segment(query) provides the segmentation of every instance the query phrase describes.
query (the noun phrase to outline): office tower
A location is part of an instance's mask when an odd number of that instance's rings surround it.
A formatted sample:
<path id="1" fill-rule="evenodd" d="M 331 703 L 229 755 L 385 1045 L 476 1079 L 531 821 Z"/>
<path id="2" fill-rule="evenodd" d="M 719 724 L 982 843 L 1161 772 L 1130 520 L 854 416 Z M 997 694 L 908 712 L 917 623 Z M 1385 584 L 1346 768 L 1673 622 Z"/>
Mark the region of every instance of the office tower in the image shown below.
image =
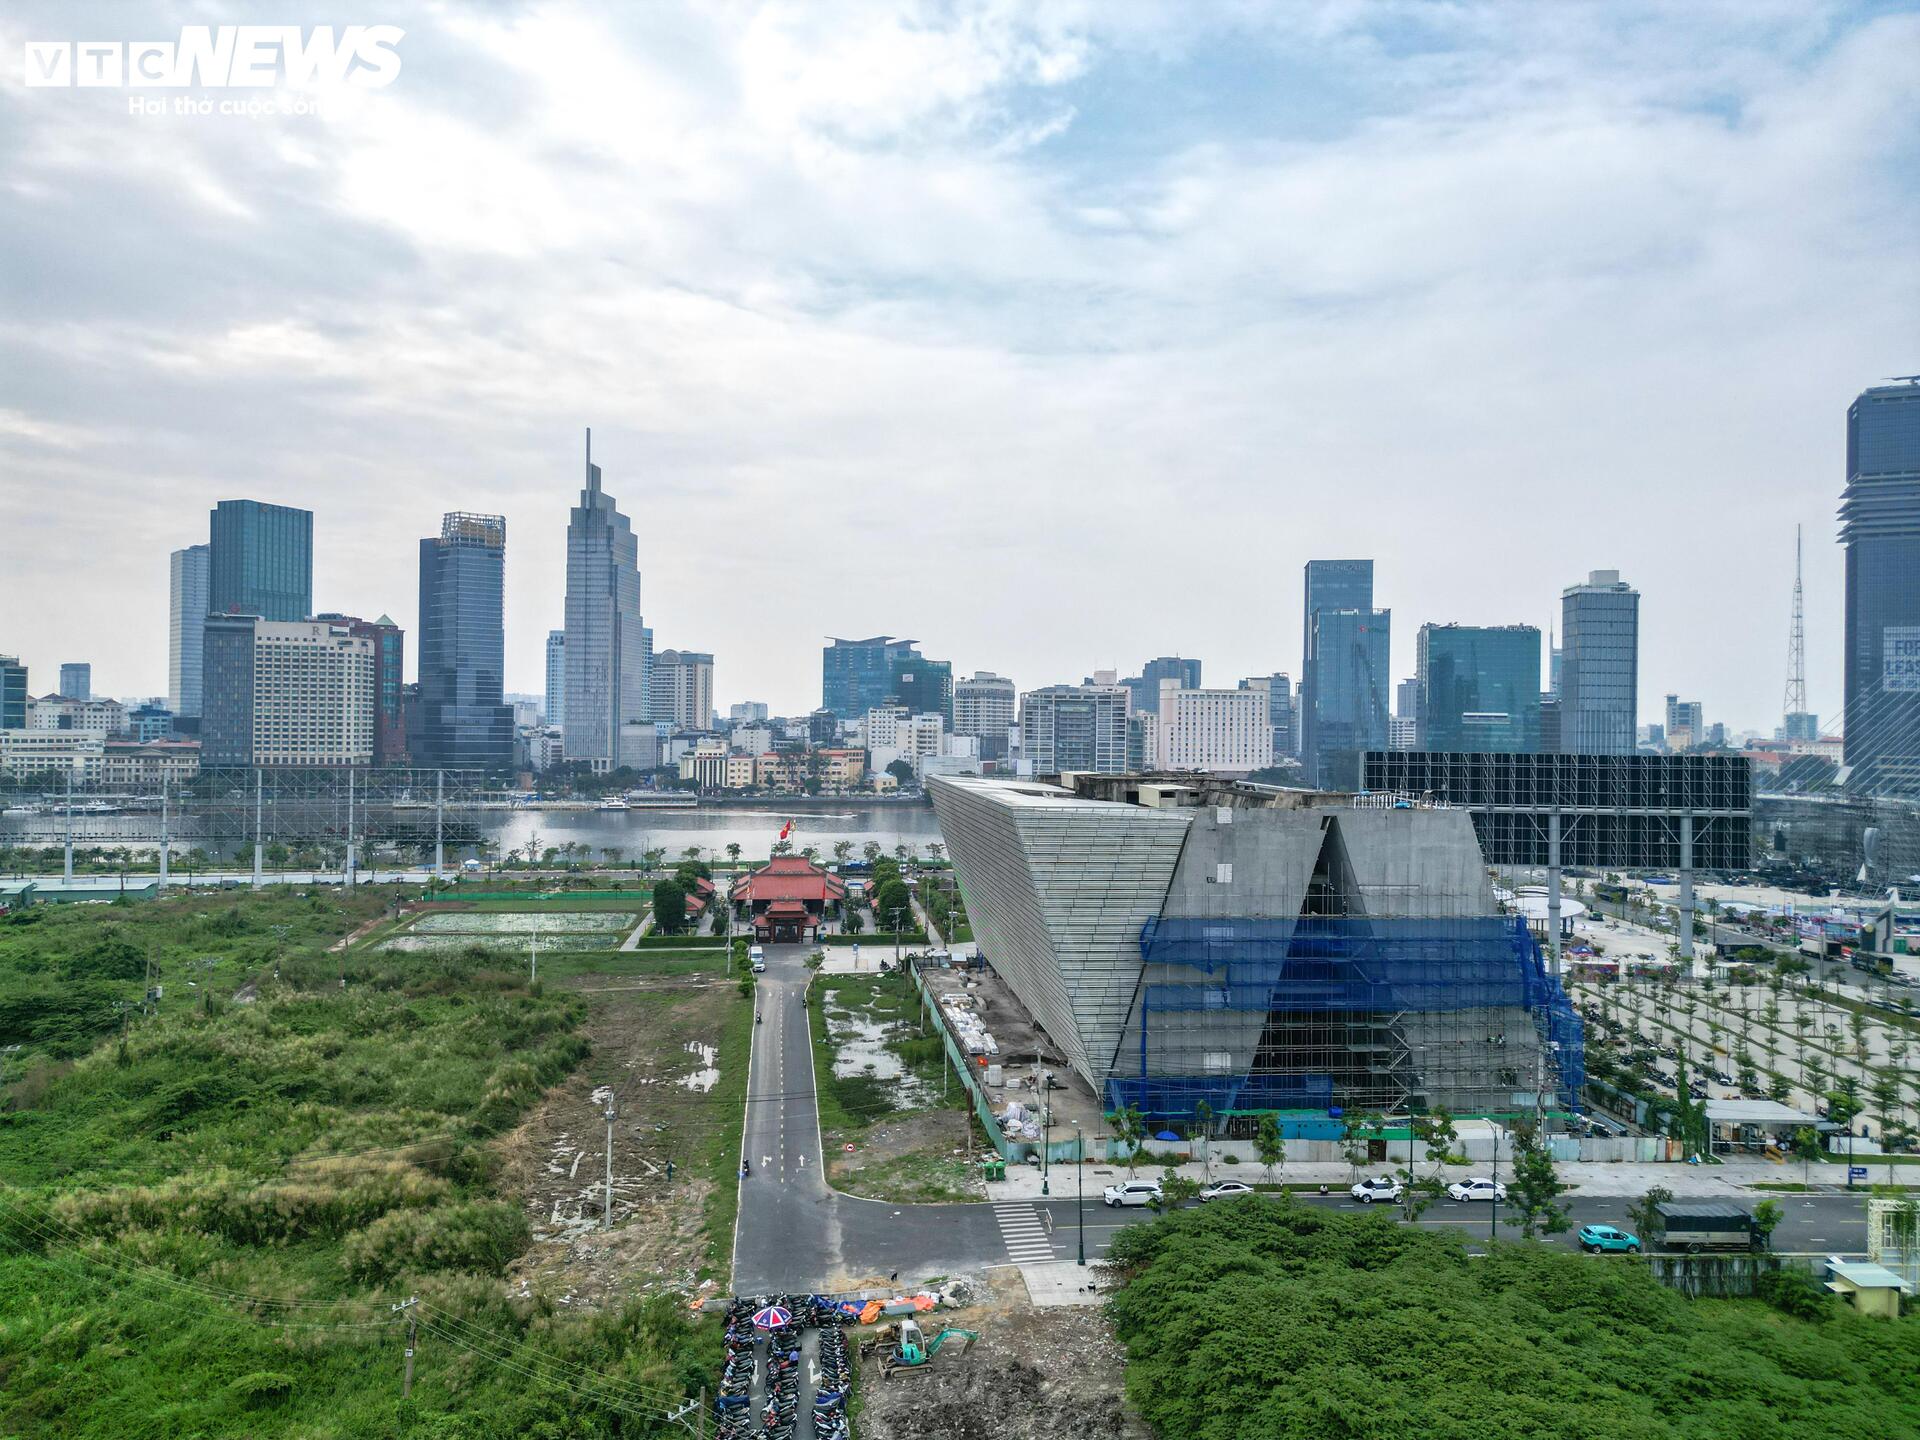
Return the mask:
<path id="1" fill-rule="evenodd" d="M 249 500 L 220 501 L 210 514 L 210 550 L 208 576 L 208 612 L 254 615 L 270 621 L 300 621 L 312 616 L 312 516 L 311 511 Z"/>
<path id="2" fill-rule="evenodd" d="M 133 709 L 126 717 L 127 733 L 133 741 L 141 744 L 172 738 L 174 715 L 169 709 L 155 702 L 148 702 Z"/>
<path id="3" fill-rule="evenodd" d="M 419 663 L 421 732 L 410 737 L 413 759 L 427 767 L 503 769 L 512 763 L 514 728 L 512 708 L 503 699 L 505 517 L 451 513 L 444 516 L 440 535 L 419 542 Z"/>
<path id="4" fill-rule="evenodd" d="M 915 714 L 938 714 L 947 722 L 952 720 L 954 683 L 951 662 L 930 660 L 916 653 L 896 657 L 892 663 L 888 699 L 892 703 L 903 705 Z"/>
<path id="5" fill-rule="evenodd" d="M 66 662 L 59 666 L 59 693 L 69 698 L 83 701 L 91 699 L 91 664 L 86 662 Z"/>
<path id="6" fill-rule="evenodd" d="M 1575 754 L 1630 754 L 1636 751 L 1639 593 L 1621 580 L 1617 570 L 1595 570 L 1585 582 L 1563 590 L 1561 621 L 1562 653 L 1560 691 L 1561 752 Z"/>
<path id="7" fill-rule="evenodd" d="M 1174 656 L 1161 656 L 1144 663 L 1140 675 L 1123 679 L 1119 683 L 1129 690 L 1133 710 L 1155 713 L 1159 704 L 1160 688 L 1162 680 L 1173 680 L 1185 689 L 1198 689 L 1201 685 L 1201 660 Z"/>
<path id="8" fill-rule="evenodd" d="M 1297 712 L 1294 687 L 1289 675 L 1283 672 L 1268 677 L 1269 719 L 1272 729 L 1272 754 L 1275 759 L 1290 757 L 1297 752 Z M 1250 688 L 1250 681 L 1243 681 L 1242 685 Z"/>
<path id="9" fill-rule="evenodd" d="M 1317 560 L 1307 562 L 1304 568 L 1302 675 L 1299 698 L 1300 756 L 1309 783 L 1317 783 L 1321 745 L 1318 709 L 1316 702 L 1315 645 L 1315 618 L 1321 609 L 1364 612 L 1373 610 L 1373 560 Z"/>
<path id="10" fill-rule="evenodd" d="M 1561 679 L 1562 657 L 1562 650 L 1554 641 L 1551 623 L 1548 634 L 1549 680 L 1547 693 L 1555 697 L 1559 695 Z"/>
<path id="11" fill-rule="evenodd" d="M 1158 729 L 1160 716 L 1155 712 L 1131 710 L 1127 720 L 1126 770 L 1139 773 L 1153 771 L 1159 765 L 1159 746 Z"/>
<path id="12" fill-rule="evenodd" d="M 712 687 L 713 683 L 713 657 L 710 653 L 670 650 L 661 651 L 655 658 L 651 691 L 652 718 L 658 722 L 670 723 L 681 730 L 710 730 L 713 725 Z"/>
<path id="13" fill-rule="evenodd" d="M 565 630 L 548 631 L 546 647 L 544 718 L 547 726 L 556 727 L 564 725 L 565 703 Z"/>
<path id="14" fill-rule="evenodd" d="M 587 442 L 586 483 L 569 520 L 565 630 L 566 680 L 564 754 L 569 761 L 585 763 L 601 774 L 617 765 L 623 724 L 649 721 L 647 687 L 648 645 L 641 613 L 641 584 L 636 540 L 629 521 L 602 487 L 601 469 L 591 461 L 590 431 Z"/>
<path id="15" fill-rule="evenodd" d="M 810 713 L 805 722 L 808 743 L 814 745 L 831 745 L 839 736 L 840 718 L 832 711 L 823 707 Z"/>
<path id="16" fill-rule="evenodd" d="M 169 689 L 169 705 L 177 717 L 199 717 L 202 707 L 202 651 L 206 616 L 210 613 L 210 545 L 200 544 L 173 551 L 170 557 Z"/>
<path id="17" fill-rule="evenodd" d="M 1846 788 L 1857 794 L 1920 796 L 1920 377 L 1903 377 L 1901 382 L 1867 389 L 1849 407 L 1847 433 L 1847 481 L 1840 512 L 1840 541 L 1846 548 L 1844 750 Z"/>
<path id="18" fill-rule="evenodd" d="M 1669 749 L 1680 751 L 1695 748 L 1705 743 L 1706 737 L 1701 702 L 1682 702 L 1675 693 L 1665 696 L 1665 735 Z"/>
<path id="19" fill-rule="evenodd" d="M 980 758 L 987 760 L 1001 760 L 1007 755 L 1009 732 L 1018 717 L 1016 687 L 1011 679 L 989 672 L 976 672 L 972 677 L 956 680 L 953 687 L 953 734 L 978 739 Z"/>
<path id="20" fill-rule="evenodd" d="M 348 624 L 326 621 L 276 622 L 243 615 L 215 614 L 207 617 L 205 653 L 206 707 L 202 717 L 202 764 L 317 767 L 364 766 L 373 761 L 376 723 L 376 643 L 371 637 L 353 634 Z"/>
<path id="21" fill-rule="evenodd" d="M 28 685 L 28 670 L 15 656 L 0 655 L 0 730 L 26 729 L 27 725 Z"/>
<path id="22" fill-rule="evenodd" d="M 403 630 L 386 614 L 373 621 L 336 613 L 324 613 L 313 618 L 344 627 L 349 634 L 371 641 L 375 651 L 375 713 L 372 763 L 377 766 L 404 766 L 409 761 Z"/>
<path id="23" fill-rule="evenodd" d="M 1037 774 L 1077 771 L 1121 772 L 1126 766 L 1130 696 L 1125 686 L 1106 687 L 1055 685 L 1024 693 L 1019 704 L 1023 752 Z"/>
<path id="24" fill-rule="evenodd" d="M 1225 689 L 1187 688 L 1174 679 L 1161 680 L 1156 729 L 1158 766 L 1168 770 L 1188 770 L 1242 776 L 1272 763 L 1272 736 L 1266 680 L 1255 681 L 1250 688 Z"/>
<path id="25" fill-rule="evenodd" d="M 822 652 L 822 708 L 833 711 L 841 720 L 855 720 L 876 706 L 886 704 L 892 691 L 894 661 L 916 655 L 915 642 L 882 635 L 860 640 L 831 639 Z"/>
<path id="26" fill-rule="evenodd" d="M 769 706 L 764 702 L 749 702 L 738 702 L 729 707 L 729 719 L 731 723 L 761 724 L 769 719 Z"/>
<path id="27" fill-rule="evenodd" d="M 1424 624 L 1417 638 L 1418 748 L 1429 751 L 1535 753 L 1540 750 L 1541 631 L 1525 625 L 1492 627 Z"/>
<path id="28" fill-rule="evenodd" d="M 1357 790 L 1361 780 L 1361 755 L 1368 750 L 1388 750 L 1391 740 L 1389 696 L 1391 684 L 1390 611 L 1373 609 L 1321 609 L 1315 611 L 1309 659 L 1311 698 L 1307 716 L 1313 724 L 1312 745 L 1306 763 L 1309 783 L 1328 790 Z"/>

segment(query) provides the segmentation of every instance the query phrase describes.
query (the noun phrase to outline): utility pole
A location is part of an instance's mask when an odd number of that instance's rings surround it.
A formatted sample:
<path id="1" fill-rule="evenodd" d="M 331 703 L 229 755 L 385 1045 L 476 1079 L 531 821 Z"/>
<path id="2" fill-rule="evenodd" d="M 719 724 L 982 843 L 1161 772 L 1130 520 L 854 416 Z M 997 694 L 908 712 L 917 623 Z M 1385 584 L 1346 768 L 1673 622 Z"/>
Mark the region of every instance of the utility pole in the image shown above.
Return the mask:
<path id="1" fill-rule="evenodd" d="M 161 835 L 158 864 L 158 891 L 163 893 L 168 883 L 170 852 L 170 810 L 169 806 L 170 792 L 169 782 L 163 777 L 162 786 Z"/>
<path id="2" fill-rule="evenodd" d="M 417 1327 L 417 1314 L 414 1308 L 418 1303 L 417 1295 L 389 1307 L 393 1313 L 404 1313 L 406 1320 L 406 1334 L 404 1354 L 403 1389 L 402 1396 L 403 1400 L 410 1398 L 413 1378 Z"/>
<path id="3" fill-rule="evenodd" d="M 606 1183 L 603 1219 L 603 1230 L 610 1230 L 613 1180 L 613 1151 L 614 1123 L 617 1117 L 617 1097 L 610 1092 L 603 1113 L 606 1124 Z"/>
<path id="4" fill-rule="evenodd" d="M 69 766 L 66 778 L 64 869 L 64 880 L 70 884 L 73 879 L 73 778 L 71 766 Z"/>

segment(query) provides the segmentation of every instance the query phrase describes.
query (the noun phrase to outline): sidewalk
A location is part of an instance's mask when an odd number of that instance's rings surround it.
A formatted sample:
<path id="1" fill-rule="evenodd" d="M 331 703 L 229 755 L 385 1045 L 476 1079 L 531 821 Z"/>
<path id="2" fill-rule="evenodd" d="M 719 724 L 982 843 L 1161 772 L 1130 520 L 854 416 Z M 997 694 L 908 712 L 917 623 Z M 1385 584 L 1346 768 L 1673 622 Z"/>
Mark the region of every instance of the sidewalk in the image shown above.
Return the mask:
<path id="1" fill-rule="evenodd" d="M 1657 1184 L 1680 1196 L 1720 1196 L 1746 1193 L 1752 1185 L 1800 1183 L 1800 1165 L 1737 1161 L 1721 1165 L 1560 1162 L 1556 1168 L 1561 1179 L 1576 1195 L 1638 1197 Z M 1083 1184 L 1086 1196 L 1097 1199 L 1103 1187 L 1132 1178 L 1158 1178 L 1165 1166 L 1143 1162 L 1131 1173 L 1124 1164 L 1089 1162 L 1079 1178 L 1072 1163 L 1053 1165 L 1049 1199 L 1074 1199 L 1077 1184 Z M 1287 1164 L 1275 1168 L 1276 1183 L 1324 1185 L 1329 1193 L 1344 1193 L 1353 1182 L 1353 1170 L 1343 1162 Z M 1008 1165 L 1008 1180 L 986 1183 L 987 1197 L 992 1202 L 1042 1199 L 1043 1176 L 1039 1167 Z M 1867 1164 L 1868 1177 L 1855 1183 L 1855 1192 L 1864 1194 L 1871 1185 L 1895 1183 L 1920 1184 L 1920 1167 L 1881 1164 Z M 1255 1184 L 1267 1182 L 1265 1168 L 1254 1162 L 1229 1165 L 1215 1161 L 1210 1178 Z M 1817 1191 L 1845 1191 L 1844 1167 L 1814 1166 L 1811 1181 Z M 1443 1177 L 1448 1181 L 1492 1173 L 1489 1164 L 1446 1167 Z M 1392 1173 L 1406 1164 L 1404 1154 L 1365 1167 L 1361 1174 Z M 1176 1168 L 1181 1175 L 1204 1182 L 1208 1173 L 1202 1164 L 1189 1163 Z M 1511 1162 L 1503 1154 L 1498 1173 L 1511 1179 Z M 1423 1158 L 1414 1168 L 1422 1178 L 1433 1171 Z"/>

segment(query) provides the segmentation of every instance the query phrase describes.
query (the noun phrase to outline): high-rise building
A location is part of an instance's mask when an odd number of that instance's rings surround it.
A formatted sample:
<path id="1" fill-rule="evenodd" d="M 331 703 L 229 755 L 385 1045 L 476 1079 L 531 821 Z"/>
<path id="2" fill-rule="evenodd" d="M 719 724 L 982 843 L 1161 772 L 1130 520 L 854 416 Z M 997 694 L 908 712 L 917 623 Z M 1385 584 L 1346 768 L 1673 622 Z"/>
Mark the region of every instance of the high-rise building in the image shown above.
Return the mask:
<path id="1" fill-rule="evenodd" d="M 1310 729 L 1310 744 L 1303 746 L 1303 764 L 1308 782 L 1325 790 L 1354 790 L 1360 786 L 1361 756 L 1365 751 L 1390 749 L 1391 613 L 1387 610 L 1323 608 L 1315 610 L 1309 660 L 1308 698 L 1302 720 Z"/>
<path id="2" fill-rule="evenodd" d="M 1204 771 L 1217 774 L 1243 776 L 1271 764 L 1272 736 L 1266 680 L 1255 681 L 1249 689 L 1188 689 L 1173 679 L 1162 679 L 1156 715 L 1157 764 L 1161 769 Z"/>
<path id="3" fill-rule="evenodd" d="M 173 551 L 170 557 L 169 690 L 169 705 L 177 717 L 199 717 L 202 706 L 202 655 L 206 617 L 210 612 L 210 545 L 201 544 Z"/>
<path id="4" fill-rule="evenodd" d="M 375 740 L 376 650 L 374 639 L 352 633 L 348 624 L 327 621 L 277 622 L 219 612 L 207 618 L 205 655 L 207 704 L 202 719 L 202 764 L 317 767 L 364 766 L 373 762 Z"/>
<path id="5" fill-rule="evenodd" d="M 1184 689 L 1193 690 L 1200 688 L 1202 663 L 1199 659 L 1190 659 L 1177 656 L 1160 656 L 1146 662 L 1138 676 L 1128 677 L 1118 682 L 1130 690 L 1132 707 L 1136 711 L 1156 713 L 1163 679 L 1175 681 Z"/>
<path id="6" fill-rule="evenodd" d="M 371 641 L 375 651 L 375 714 L 372 763 L 377 766 L 405 766 L 410 758 L 407 724 L 404 633 L 394 620 L 383 614 L 373 621 L 336 613 L 324 613 L 313 618 L 345 627 L 349 634 Z"/>
<path id="7" fill-rule="evenodd" d="M 1007 734 L 1017 719 L 1016 687 L 1011 679 L 984 671 L 953 682 L 953 734 L 981 739 L 981 756 L 995 759 L 1004 754 Z"/>
<path id="8" fill-rule="evenodd" d="M 0 730 L 17 730 L 27 728 L 28 688 L 28 671 L 16 656 L 0 655 Z"/>
<path id="9" fill-rule="evenodd" d="M 409 737 L 416 762 L 427 767 L 503 769 L 513 762 L 514 721 L 512 707 L 504 702 L 504 563 L 507 524 L 502 516 L 448 513 L 438 536 L 422 538 L 419 545 L 419 680 L 421 688 L 421 733 Z"/>
<path id="10" fill-rule="evenodd" d="M 655 655 L 651 686 L 651 710 L 654 721 L 670 723 L 681 730 L 705 731 L 713 727 L 713 654 L 669 649 Z"/>
<path id="11" fill-rule="evenodd" d="M 1067 771 L 1122 772 L 1126 767 L 1130 697 L 1127 687 L 1054 685 L 1026 692 L 1020 700 L 1020 723 L 1023 752 L 1036 774 L 1049 774 Z"/>
<path id="12" fill-rule="evenodd" d="M 565 635 L 566 686 L 564 740 L 566 758 L 602 773 L 617 766 L 623 726 L 629 722 L 650 722 L 647 687 L 649 652 L 641 610 L 641 588 L 637 544 L 630 522 L 603 488 L 600 468 L 592 462 L 589 431 L 585 485 L 569 519 Z"/>
<path id="13" fill-rule="evenodd" d="M 1846 547 L 1844 753 L 1846 788 L 1858 794 L 1920 796 L 1920 377 L 1903 377 L 1901 382 L 1867 389 L 1848 408 L 1847 481 L 1840 512 L 1840 542 Z"/>
<path id="14" fill-rule="evenodd" d="M 1491 627 L 1428 624 L 1421 627 L 1417 641 L 1417 747 L 1429 751 L 1535 753 L 1540 750 L 1541 634 L 1537 627 L 1522 625 Z"/>
<path id="15" fill-rule="evenodd" d="M 254 615 L 270 621 L 298 621 L 312 616 L 312 513 L 307 510 L 249 500 L 221 500 L 210 514 L 210 549 L 208 579 L 208 612 Z"/>
<path id="16" fill-rule="evenodd" d="M 544 717 L 548 727 L 558 727 L 564 725 L 565 705 L 565 630 L 549 630 L 546 643 L 546 671 Z"/>
<path id="17" fill-rule="evenodd" d="M 1315 651 L 1315 618 L 1322 609 L 1371 613 L 1373 606 L 1373 560 L 1367 559 L 1307 561 L 1304 570 L 1302 674 L 1299 696 L 1299 752 L 1306 777 L 1311 783 L 1318 783 L 1322 744 L 1317 693 Z M 1381 719 L 1384 744 L 1387 720 Z"/>
<path id="18" fill-rule="evenodd" d="M 939 714 L 947 723 L 952 720 L 954 683 L 951 662 L 930 660 L 916 653 L 896 657 L 892 664 L 888 700 L 907 707 L 913 714 Z"/>
<path id="19" fill-rule="evenodd" d="M 1570 754 L 1632 754 L 1636 751 L 1639 593 L 1620 579 L 1618 570 L 1595 570 L 1585 582 L 1563 590 L 1561 621 L 1562 649 L 1560 688 L 1560 750 Z"/>
<path id="20" fill-rule="evenodd" d="M 1665 732 L 1667 745 L 1676 752 L 1698 747 L 1707 742 L 1701 702 L 1680 700 L 1676 693 L 1665 696 Z"/>
<path id="21" fill-rule="evenodd" d="M 859 640 L 832 638 L 822 652 L 822 708 L 831 710 L 842 720 L 859 719 L 870 709 L 887 703 L 892 692 L 894 661 L 917 654 L 914 641 L 882 635 Z"/>
<path id="22" fill-rule="evenodd" d="M 729 707 L 729 720 L 733 723 L 759 724 L 768 721 L 770 713 L 769 706 L 764 702 L 755 702 L 750 701 L 735 703 Z"/>
<path id="23" fill-rule="evenodd" d="M 86 662 L 66 662 L 59 666 L 59 693 L 71 699 L 86 701 L 91 699 L 91 664 Z"/>

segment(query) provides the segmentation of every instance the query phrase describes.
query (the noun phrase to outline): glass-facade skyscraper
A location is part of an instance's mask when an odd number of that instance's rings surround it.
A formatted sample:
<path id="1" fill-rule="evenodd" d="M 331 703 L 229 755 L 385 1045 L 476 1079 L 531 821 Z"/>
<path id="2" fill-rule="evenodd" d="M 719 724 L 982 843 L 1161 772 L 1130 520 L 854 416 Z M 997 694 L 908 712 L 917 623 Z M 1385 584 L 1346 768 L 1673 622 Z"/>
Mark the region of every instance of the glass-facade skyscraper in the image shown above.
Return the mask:
<path id="1" fill-rule="evenodd" d="M 28 669 L 14 656 L 0 655 L 0 729 L 25 729 L 27 722 L 28 686 Z"/>
<path id="2" fill-rule="evenodd" d="M 1417 639 L 1418 731 L 1420 748 L 1429 751 L 1538 753 L 1541 739 L 1541 633 L 1533 626 L 1482 627 L 1428 624 L 1421 627 Z"/>
<path id="3" fill-rule="evenodd" d="M 951 662 L 930 660 L 916 653 L 897 657 L 891 668 L 889 702 L 907 707 L 912 714 L 940 714 L 951 728 L 953 717 L 953 679 Z"/>
<path id="4" fill-rule="evenodd" d="M 1322 609 L 1316 610 L 1311 640 L 1312 710 L 1315 745 L 1307 761 L 1309 783 L 1328 790 L 1357 790 L 1361 784 L 1361 752 L 1389 749 L 1391 734 L 1389 697 L 1391 693 L 1390 611 L 1377 609 Z"/>
<path id="5" fill-rule="evenodd" d="M 202 544 L 175 550 L 170 557 L 169 691 L 170 707 L 177 717 L 198 717 L 202 710 L 204 626 L 211 609 L 209 588 L 210 546 Z"/>
<path id="6" fill-rule="evenodd" d="M 1866 390 L 1849 407 L 1847 429 L 1847 481 L 1840 511 L 1840 542 L 1846 547 L 1844 756 L 1847 789 L 1862 794 L 1920 796 L 1920 381 L 1911 379 Z"/>
<path id="7" fill-rule="evenodd" d="M 648 638 L 642 619 L 637 543 L 630 521 L 602 487 L 602 470 L 591 461 L 591 436 L 587 438 L 586 481 L 569 520 L 564 650 L 566 671 L 563 754 L 567 761 L 587 764 L 600 773 L 617 767 L 624 725 L 648 721 Z"/>
<path id="8" fill-rule="evenodd" d="M 503 702 L 505 518 L 452 512 L 444 517 L 440 535 L 419 541 L 419 634 L 420 732 L 409 737 L 412 754 L 421 766 L 496 770 L 511 765 L 514 733 L 512 708 Z"/>
<path id="9" fill-rule="evenodd" d="M 914 641 L 882 635 L 858 640 L 834 638 L 822 650 L 822 706 L 843 720 L 861 719 L 868 710 L 886 705 L 892 692 L 895 661 L 918 657 Z"/>
<path id="10" fill-rule="evenodd" d="M 1333 748 L 1322 739 L 1316 653 L 1316 616 L 1323 610 L 1374 613 L 1373 588 L 1373 560 L 1367 559 L 1307 561 L 1304 571 L 1302 676 L 1299 699 L 1300 754 L 1305 777 L 1310 784 L 1332 784 L 1322 779 L 1319 757 L 1323 749 Z M 1378 679 L 1382 718 L 1378 748 L 1386 748 L 1390 736 L 1385 717 L 1387 686 L 1386 656 L 1382 653 Z M 1336 739 L 1351 738 L 1351 686 L 1345 684 L 1341 700 L 1344 728 Z M 1368 631 L 1368 643 L 1386 644 L 1386 627 L 1383 622 L 1378 638 Z M 1351 678 L 1353 656 L 1343 660 Z M 1352 769 L 1357 780 L 1357 765 L 1336 767 L 1344 771 Z M 1350 627 L 1340 627 L 1343 634 L 1350 634 Z"/>
<path id="11" fill-rule="evenodd" d="M 1571 754 L 1632 754 L 1636 751 L 1639 593 L 1620 579 L 1618 570 L 1591 571 L 1587 581 L 1564 589 L 1561 616 L 1562 643 L 1559 700 L 1560 752 Z"/>
<path id="12" fill-rule="evenodd" d="M 208 579 L 208 613 L 249 614 L 276 621 L 304 620 L 312 615 L 312 512 L 301 509 L 247 500 L 220 501 L 210 514 L 210 549 Z"/>

